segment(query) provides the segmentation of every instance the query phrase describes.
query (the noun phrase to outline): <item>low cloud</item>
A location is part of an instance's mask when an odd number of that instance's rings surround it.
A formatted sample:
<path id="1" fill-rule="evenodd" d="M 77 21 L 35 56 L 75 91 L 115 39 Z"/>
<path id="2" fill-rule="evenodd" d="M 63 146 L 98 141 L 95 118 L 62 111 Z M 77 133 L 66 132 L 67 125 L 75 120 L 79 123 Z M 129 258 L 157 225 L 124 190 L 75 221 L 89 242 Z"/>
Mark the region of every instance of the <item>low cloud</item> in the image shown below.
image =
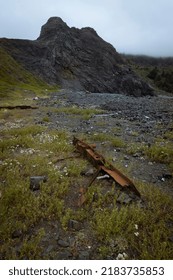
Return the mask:
<path id="1" fill-rule="evenodd" d="M 27 39 L 36 39 L 39 35 L 41 26 L 52 16 L 59 16 L 70 26 L 74 26 L 79 28 L 87 26 L 93 27 L 101 37 L 112 44 L 118 51 L 122 53 L 143 54 L 157 56 L 173 56 L 173 36 L 172 38 L 173 20 L 172 14 L 173 8 L 173 0 L 147 0 L 143 1 L 135 0 L 90 0 L 86 1 L 74 0 L 36 0 L 27 1 L 23 0 L 9 0 L 1 1 L 0 20 L 0 37 Z"/>

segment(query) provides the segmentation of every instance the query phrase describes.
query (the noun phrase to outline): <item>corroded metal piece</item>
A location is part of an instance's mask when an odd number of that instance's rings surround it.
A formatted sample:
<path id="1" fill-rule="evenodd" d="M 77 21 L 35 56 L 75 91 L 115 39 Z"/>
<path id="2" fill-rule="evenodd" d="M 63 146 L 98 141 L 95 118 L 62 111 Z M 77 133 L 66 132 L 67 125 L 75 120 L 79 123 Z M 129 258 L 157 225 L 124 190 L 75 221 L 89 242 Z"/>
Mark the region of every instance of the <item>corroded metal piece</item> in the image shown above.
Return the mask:
<path id="1" fill-rule="evenodd" d="M 132 192 L 137 196 L 140 197 L 140 193 L 139 192 L 134 185 L 132 181 L 128 178 L 121 172 L 112 165 L 107 162 L 103 156 L 99 154 L 94 150 L 93 146 L 89 145 L 83 141 L 80 140 L 75 137 L 74 136 L 73 143 L 78 151 L 92 163 L 98 170 L 94 176 L 93 177 L 89 184 L 85 189 L 86 190 L 93 182 L 97 176 L 99 172 L 103 172 L 107 174 L 119 185 L 123 188 L 125 188 Z M 84 203 L 84 198 L 82 197 L 81 205 L 82 204 Z"/>

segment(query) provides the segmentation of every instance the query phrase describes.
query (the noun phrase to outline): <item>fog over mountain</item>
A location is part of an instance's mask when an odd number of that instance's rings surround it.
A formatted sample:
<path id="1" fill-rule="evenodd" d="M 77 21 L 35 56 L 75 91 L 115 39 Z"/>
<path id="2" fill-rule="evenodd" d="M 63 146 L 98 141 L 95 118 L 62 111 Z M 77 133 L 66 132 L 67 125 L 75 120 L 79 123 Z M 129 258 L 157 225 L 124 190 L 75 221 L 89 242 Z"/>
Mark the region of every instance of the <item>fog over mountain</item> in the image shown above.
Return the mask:
<path id="1" fill-rule="evenodd" d="M 4 1 L 0 0 L 1 5 L 0 14 L 0 37 L 27 39 L 36 39 L 39 32 L 40 28 L 50 17 L 55 16 L 61 17 L 70 27 L 74 26 L 78 28 L 89 26 L 95 29 L 99 35 L 105 40 L 111 43 L 120 53 L 135 54 L 143 54 L 153 56 L 173 56 L 173 38 L 172 33 L 173 19 L 172 15 L 173 7 L 173 0 L 147 0 L 143 1 L 135 0 L 89 0 L 85 1 L 75 0 L 74 1 L 68 0 L 36 0 L 38 1 L 8 0 Z"/>

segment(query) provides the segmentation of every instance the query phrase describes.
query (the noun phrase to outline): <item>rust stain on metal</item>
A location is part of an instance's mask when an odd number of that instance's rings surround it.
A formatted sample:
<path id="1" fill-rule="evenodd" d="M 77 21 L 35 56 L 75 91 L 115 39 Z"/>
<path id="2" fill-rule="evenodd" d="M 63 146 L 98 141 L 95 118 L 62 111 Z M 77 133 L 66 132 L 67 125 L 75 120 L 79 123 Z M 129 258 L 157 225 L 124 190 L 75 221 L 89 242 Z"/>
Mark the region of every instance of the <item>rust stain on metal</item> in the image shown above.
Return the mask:
<path id="1" fill-rule="evenodd" d="M 80 197 L 79 205 L 82 205 L 85 201 L 84 195 L 87 189 L 93 182 L 101 171 L 102 171 L 107 174 L 117 183 L 123 188 L 125 188 L 131 191 L 140 198 L 140 194 L 139 192 L 134 185 L 132 181 L 128 178 L 121 172 L 112 165 L 107 162 L 106 161 L 104 157 L 96 152 L 93 147 L 96 147 L 92 145 L 89 145 L 83 141 L 80 140 L 75 137 L 74 136 L 73 143 L 78 151 L 92 163 L 98 170 L 89 183 L 85 189 L 86 190 L 81 192 Z"/>

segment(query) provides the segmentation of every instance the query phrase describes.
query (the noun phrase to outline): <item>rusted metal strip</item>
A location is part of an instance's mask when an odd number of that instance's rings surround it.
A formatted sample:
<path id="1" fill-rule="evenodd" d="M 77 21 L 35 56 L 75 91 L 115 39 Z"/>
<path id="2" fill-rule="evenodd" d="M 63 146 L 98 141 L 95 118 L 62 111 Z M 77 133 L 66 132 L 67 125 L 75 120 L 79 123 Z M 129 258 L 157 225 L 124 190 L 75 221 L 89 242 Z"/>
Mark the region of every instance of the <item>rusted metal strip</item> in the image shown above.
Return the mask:
<path id="1" fill-rule="evenodd" d="M 99 167 L 92 177 L 86 188 L 87 189 L 91 186 L 94 181 L 98 176 L 101 170 Z"/>
<path id="2" fill-rule="evenodd" d="M 39 107 L 38 106 L 24 105 L 23 105 L 9 106 L 11 105 L 7 106 L 0 106 L 0 109 L 7 109 L 11 110 L 16 109 L 24 109 L 22 110 L 29 109 L 38 109 Z"/>
<path id="3" fill-rule="evenodd" d="M 139 197 L 140 197 L 140 193 L 139 192 L 134 185 L 133 182 L 117 169 L 112 165 L 107 162 L 106 161 L 104 157 L 96 152 L 93 147 L 82 141 L 74 137 L 73 143 L 78 151 L 91 162 L 94 166 L 98 168 L 99 172 L 102 171 L 107 174 L 118 184 L 123 188 L 125 188 L 133 192 L 134 193 Z M 92 182 L 94 181 L 92 178 Z"/>
<path id="4" fill-rule="evenodd" d="M 104 166 L 101 166 L 101 170 L 102 170 L 115 180 L 121 187 L 126 188 L 133 192 L 134 193 L 139 197 L 141 196 L 139 192 L 134 185 L 132 181 L 117 169 L 111 165 L 112 166 L 108 168 Z"/>
<path id="5" fill-rule="evenodd" d="M 84 157 L 88 158 L 88 159 L 94 166 L 98 168 L 100 166 L 105 164 L 105 160 L 103 156 L 99 154 L 94 150 L 93 145 L 91 146 L 84 142 L 80 140 L 75 137 L 74 136 L 73 143 L 77 149 Z"/>
<path id="6" fill-rule="evenodd" d="M 94 174 L 87 186 L 85 187 L 80 188 L 78 200 L 77 205 L 77 206 L 81 207 L 79 206 L 83 205 L 86 200 L 86 196 L 85 195 L 87 191 L 87 190 L 92 184 L 99 174 L 101 170 L 99 167 L 96 172 Z"/>

